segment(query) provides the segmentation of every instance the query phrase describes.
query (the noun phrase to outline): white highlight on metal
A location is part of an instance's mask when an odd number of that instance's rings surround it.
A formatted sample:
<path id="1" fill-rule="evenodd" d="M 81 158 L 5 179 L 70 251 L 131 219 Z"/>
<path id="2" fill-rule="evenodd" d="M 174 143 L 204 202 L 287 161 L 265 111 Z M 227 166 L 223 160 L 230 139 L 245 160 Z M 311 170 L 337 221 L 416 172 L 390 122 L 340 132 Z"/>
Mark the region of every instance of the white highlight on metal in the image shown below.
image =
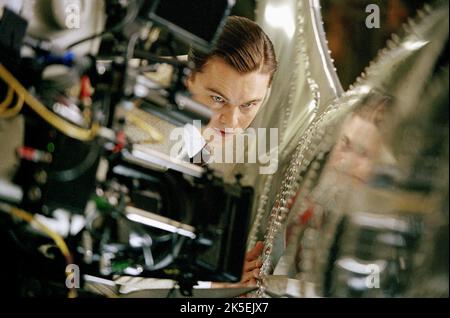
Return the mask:
<path id="1" fill-rule="evenodd" d="M 132 207 L 126 207 L 126 216 L 129 220 L 146 225 L 157 228 L 184 236 L 194 239 L 196 239 L 195 228 L 189 225 L 178 222 L 153 213 Z"/>
<path id="2" fill-rule="evenodd" d="M 270 26 L 281 29 L 284 31 L 289 39 L 292 39 L 296 29 L 294 16 L 289 6 L 285 5 L 279 5 L 269 4 L 266 8 L 264 15 L 265 19 Z"/>

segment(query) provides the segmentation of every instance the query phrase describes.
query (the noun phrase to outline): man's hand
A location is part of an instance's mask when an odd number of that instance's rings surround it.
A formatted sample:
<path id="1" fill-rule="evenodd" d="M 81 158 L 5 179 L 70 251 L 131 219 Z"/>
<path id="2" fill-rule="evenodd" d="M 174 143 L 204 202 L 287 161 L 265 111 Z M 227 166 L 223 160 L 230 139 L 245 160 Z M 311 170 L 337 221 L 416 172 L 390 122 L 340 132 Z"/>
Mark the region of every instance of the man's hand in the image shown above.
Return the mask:
<path id="1" fill-rule="evenodd" d="M 246 255 L 243 271 L 241 282 L 241 284 L 248 286 L 256 285 L 256 281 L 259 277 L 260 269 L 262 265 L 262 262 L 259 257 L 264 247 L 263 241 L 258 241 L 253 248 L 253 249 L 249 251 Z"/>

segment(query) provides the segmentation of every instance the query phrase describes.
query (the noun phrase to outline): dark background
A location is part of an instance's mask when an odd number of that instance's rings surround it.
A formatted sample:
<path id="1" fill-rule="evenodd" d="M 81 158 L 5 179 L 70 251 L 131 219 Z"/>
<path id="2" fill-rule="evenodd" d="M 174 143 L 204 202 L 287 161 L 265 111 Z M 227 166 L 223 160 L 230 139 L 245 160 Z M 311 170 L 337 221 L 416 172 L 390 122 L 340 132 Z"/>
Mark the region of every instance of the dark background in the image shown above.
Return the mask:
<path id="1" fill-rule="evenodd" d="M 378 51 L 385 47 L 386 42 L 393 33 L 401 33 L 403 23 L 407 21 L 408 17 L 414 17 L 416 10 L 421 8 L 429 1 L 417 0 L 321 0 L 324 25 L 327 36 L 332 57 L 335 61 L 337 72 L 344 89 L 347 89 L 376 56 Z M 368 29 L 365 24 L 367 16 L 371 13 L 366 13 L 366 7 L 370 4 L 375 4 L 379 6 L 380 10 L 380 28 Z"/>
<path id="2" fill-rule="evenodd" d="M 416 11 L 429 1 L 419 0 L 320 0 L 325 29 L 332 57 L 335 61 L 337 72 L 344 88 L 348 88 L 376 56 L 378 51 L 383 48 L 392 33 L 401 33 L 403 23 L 410 17 L 414 17 Z M 232 14 L 245 16 L 251 19 L 255 20 L 255 0 L 238 0 Z M 377 4 L 380 9 L 380 29 L 368 29 L 365 24 L 366 18 L 371 13 L 366 13 L 366 7 L 370 4 Z"/>

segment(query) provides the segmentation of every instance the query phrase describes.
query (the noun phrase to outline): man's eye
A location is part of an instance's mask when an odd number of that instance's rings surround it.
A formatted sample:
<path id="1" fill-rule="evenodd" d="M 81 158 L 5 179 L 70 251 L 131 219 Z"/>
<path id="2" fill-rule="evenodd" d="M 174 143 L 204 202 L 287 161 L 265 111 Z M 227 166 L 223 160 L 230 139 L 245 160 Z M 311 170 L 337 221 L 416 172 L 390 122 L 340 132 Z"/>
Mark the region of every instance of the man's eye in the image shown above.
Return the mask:
<path id="1" fill-rule="evenodd" d="M 256 103 L 252 102 L 254 103 L 243 104 L 241 107 L 244 109 L 248 109 L 254 107 Z"/>
<path id="2" fill-rule="evenodd" d="M 224 99 L 218 96 L 211 96 L 212 100 L 217 103 L 224 103 L 225 101 Z"/>

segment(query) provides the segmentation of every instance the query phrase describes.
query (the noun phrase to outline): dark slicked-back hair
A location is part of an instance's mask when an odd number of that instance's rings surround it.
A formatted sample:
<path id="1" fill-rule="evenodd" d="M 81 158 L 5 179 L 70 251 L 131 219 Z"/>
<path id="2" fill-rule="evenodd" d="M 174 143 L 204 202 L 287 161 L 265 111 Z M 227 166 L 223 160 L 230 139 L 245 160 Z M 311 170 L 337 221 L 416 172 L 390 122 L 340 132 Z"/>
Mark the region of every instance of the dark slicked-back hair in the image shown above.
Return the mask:
<path id="1" fill-rule="evenodd" d="M 222 33 L 218 40 L 215 48 L 208 54 L 202 53 L 192 49 L 189 54 L 189 59 L 194 65 L 194 72 L 200 72 L 211 57 L 218 57 L 222 59 L 229 65 L 239 72 L 244 74 L 257 71 L 270 75 L 270 83 L 272 82 L 273 76 L 278 66 L 274 49 L 272 42 L 259 25 L 247 18 L 235 16 L 231 16 L 227 20 Z"/>

